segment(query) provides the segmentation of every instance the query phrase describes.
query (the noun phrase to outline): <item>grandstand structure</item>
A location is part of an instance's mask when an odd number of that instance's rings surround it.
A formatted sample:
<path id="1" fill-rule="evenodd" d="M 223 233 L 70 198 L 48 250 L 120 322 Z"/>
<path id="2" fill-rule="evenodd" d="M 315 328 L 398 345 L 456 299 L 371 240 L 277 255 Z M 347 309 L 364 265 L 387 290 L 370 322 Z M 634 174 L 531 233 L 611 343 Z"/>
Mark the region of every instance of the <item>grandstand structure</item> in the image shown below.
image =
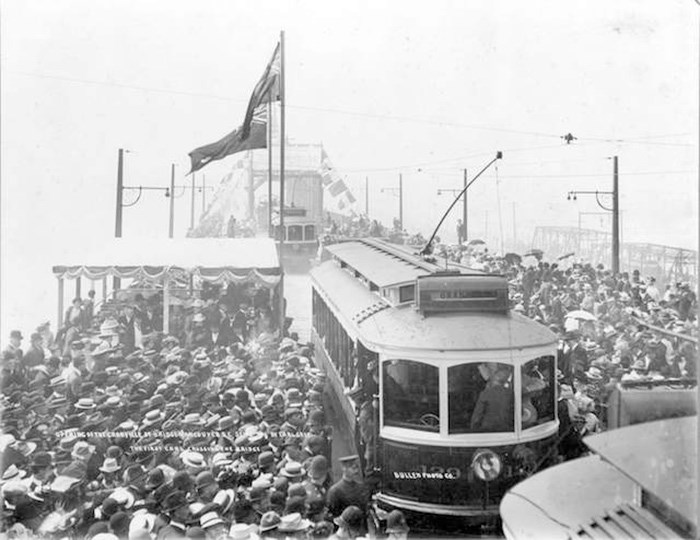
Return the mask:
<path id="1" fill-rule="evenodd" d="M 620 262 L 620 270 L 630 272 L 638 268 L 642 276 L 653 276 L 661 286 L 676 282 L 689 282 L 695 286 L 697 282 L 698 262 L 698 251 L 663 245 L 646 243 L 627 243 L 621 243 Z M 590 263 L 594 265 L 602 264 L 608 269 L 611 264 L 611 233 L 596 230 L 571 227 L 540 226 L 535 229 L 531 246 L 543 251 L 547 259 L 552 260 L 567 254 L 574 253 L 574 260 Z"/>

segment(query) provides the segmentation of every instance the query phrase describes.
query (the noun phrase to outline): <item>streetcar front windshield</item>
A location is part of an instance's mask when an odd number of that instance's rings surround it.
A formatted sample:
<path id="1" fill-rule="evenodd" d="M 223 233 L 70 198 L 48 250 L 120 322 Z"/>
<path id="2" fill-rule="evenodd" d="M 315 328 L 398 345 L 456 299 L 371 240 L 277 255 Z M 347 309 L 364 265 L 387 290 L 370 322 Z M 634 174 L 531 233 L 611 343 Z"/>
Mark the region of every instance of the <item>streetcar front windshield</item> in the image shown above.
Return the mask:
<path id="1" fill-rule="evenodd" d="M 383 363 L 382 370 L 384 425 L 438 432 L 439 428 L 439 369 L 435 366 L 416 361 L 395 359 Z"/>
<path id="2" fill-rule="evenodd" d="M 496 432 L 512 432 L 514 428 L 514 411 L 513 366 L 499 363 L 469 363 L 448 367 L 448 388 L 449 434 Z"/>
<path id="3" fill-rule="evenodd" d="M 555 419 L 555 414 L 555 371 L 554 357 L 550 355 L 540 357 L 530 361 L 522 366 L 522 428 L 526 429 Z"/>

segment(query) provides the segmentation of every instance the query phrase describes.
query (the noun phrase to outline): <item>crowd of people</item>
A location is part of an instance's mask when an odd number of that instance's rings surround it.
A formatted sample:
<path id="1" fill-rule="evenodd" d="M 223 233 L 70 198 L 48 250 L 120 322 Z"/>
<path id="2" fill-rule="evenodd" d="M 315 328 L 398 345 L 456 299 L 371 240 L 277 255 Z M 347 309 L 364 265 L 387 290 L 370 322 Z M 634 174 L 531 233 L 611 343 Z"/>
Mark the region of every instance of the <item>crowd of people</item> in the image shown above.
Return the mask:
<path id="1" fill-rule="evenodd" d="M 66 324 L 60 331 L 64 346 L 56 341 L 47 322 L 31 335 L 28 350 L 23 351 L 23 334 L 14 330 L 3 353 L 1 462 L 2 530 L 11 538 L 61 538 L 158 540 L 172 538 L 230 539 L 283 538 L 325 538 L 352 539 L 366 535 L 369 494 L 363 482 L 359 456 L 332 456 L 333 431 L 328 424 L 324 404 L 325 375 L 314 366 L 312 344 L 301 343 L 294 332 L 283 338 L 254 307 L 242 302 L 232 310 L 225 292 L 215 299 L 209 291 L 193 301 L 180 337 L 163 334 L 156 303 L 138 294 L 116 314 L 107 310 L 94 313 L 94 304 L 77 298 L 66 314 Z M 401 512 L 387 515 L 387 535 L 404 539 L 409 528 Z M 332 464 L 338 462 L 343 475 L 334 479 Z"/>
<path id="2" fill-rule="evenodd" d="M 48 322 L 37 327 L 24 351 L 22 333 L 14 330 L 2 354 L 2 417 L 0 489 L 3 504 L 2 529 L 13 538 L 42 536 L 96 539 L 230 538 L 236 540 L 263 538 L 359 538 L 367 533 L 369 495 L 358 456 L 332 456 L 333 436 L 324 405 L 325 375 L 315 367 L 313 346 L 276 327 L 268 298 L 258 290 L 239 295 L 229 290 L 204 290 L 190 304 L 171 334 L 164 336 L 159 294 L 133 296 L 116 311 L 96 308 L 93 293 L 84 301 L 77 297 L 65 314 L 65 324 L 54 338 Z M 614 274 L 600 265 L 547 263 L 541 259 L 492 255 L 485 247 L 438 245 L 433 252 L 470 267 L 507 276 L 511 286 L 512 308 L 547 326 L 560 337 L 557 375 L 561 432 L 560 454 L 567 460 L 585 451 L 580 438 L 604 429 L 606 401 L 618 382 L 695 378 L 697 374 L 697 299 L 689 283 L 677 282 L 660 291 L 653 278 L 643 278 L 638 272 Z M 385 516 L 388 536 L 405 539 L 409 529 L 400 511 Z M 333 479 L 332 465 L 337 462 L 343 474 Z"/>
<path id="3" fill-rule="evenodd" d="M 527 257 L 512 254 L 494 255 L 483 245 L 438 245 L 434 253 L 478 270 L 506 275 L 510 285 L 511 308 L 545 325 L 559 337 L 558 364 L 559 413 L 561 438 L 560 453 L 565 458 L 576 457 L 585 451 L 580 438 L 604 429 L 609 398 L 618 383 L 628 381 L 651 382 L 675 379 L 695 380 L 697 376 L 698 333 L 697 298 L 690 281 L 670 283 L 660 290 L 654 277 L 641 275 L 639 271 L 614 273 L 602 265 L 573 262 L 569 260 L 547 262 L 537 249 Z"/>

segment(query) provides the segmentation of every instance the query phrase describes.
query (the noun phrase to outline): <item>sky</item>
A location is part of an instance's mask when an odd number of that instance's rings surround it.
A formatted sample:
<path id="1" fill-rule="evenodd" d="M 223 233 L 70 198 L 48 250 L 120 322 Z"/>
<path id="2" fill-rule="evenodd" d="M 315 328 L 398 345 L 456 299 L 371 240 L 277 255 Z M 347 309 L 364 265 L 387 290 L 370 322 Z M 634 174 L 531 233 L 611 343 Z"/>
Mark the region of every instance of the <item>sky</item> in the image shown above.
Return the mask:
<path id="1" fill-rule="evenodd" d="M 114 232 L 117 150 L 125 148 L 125 185 L 168 186 L 173 162 L 178 186 L 190 183 L 188 151 L 222 137 L 241 123 L 250 94 L 284 30 L 288 138 L 298 142 L 322 142 L 338 172 L 345 177 L 364 211 L 364 181 L 369 182 L 370 216 L 388 223 L 398 214 L 398 199 L 384 188 L 396 187 L 401 173 L 404 187 L 404 219 L 407 229 L 428 235 L 451 200 L 436 191 L 461 187 L 464 168 L 472 176 L 502 150 L 504 157 L 470 188 L 470 230 L 499 247 L 513 241 L 530 242 L 536 226 L 610 227 L 592 196 L 566 201 L 568 190 L 611 190 L 613 155 L 619 158 L 623 241 L 646 242 L 698 249 L 698 5 L 691 0 L 481 1 L 204 1 L 4 0 L 0 6 L 0 210 L 0 341 L 16 326 L 27 333 L 43 319 L 56 319 L 56 281 L 50 270 L 68 252 L 109 241 Z M 168 202 L 160 192 L 146 192 L 137 204 L 124 210 L 124 237 L 168 236 Z M 189 194 L 176 198 L 176 236 L 183 236 L 189 223 Z M 216 185 L 236 160 L 233 156 L 204 168 L 207 185 Z M 450 239 L 459 213 L 456 209 L 440 233 Z M 561 137 L 569 132 L 577 138 L 569 145 Z"/>

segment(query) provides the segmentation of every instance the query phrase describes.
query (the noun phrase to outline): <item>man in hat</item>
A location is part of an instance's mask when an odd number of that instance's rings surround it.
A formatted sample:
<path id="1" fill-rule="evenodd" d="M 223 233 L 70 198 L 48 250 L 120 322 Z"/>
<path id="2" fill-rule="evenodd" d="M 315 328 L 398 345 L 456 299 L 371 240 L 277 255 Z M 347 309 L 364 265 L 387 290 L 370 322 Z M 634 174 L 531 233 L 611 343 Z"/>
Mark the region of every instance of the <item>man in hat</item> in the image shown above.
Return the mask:
<path id="1" fill-rule="evenodd" d="M 470 422 L 472 431 L 481 432 L 498 432 L 513 431 L 513 416 L 514 398 L 512 388 L 507 387 L 507 382 L 510 376 L 509 369 L 498 368 L 491 376 L 486 386 L 479 396 L 473 411 Z"/>
<path id="2" fill-rule="evenodd" d="M 208 470 L 198 473 L 195 479 L 195 487 L 200 501 L 204 503 L 208 503 L 212 502 L 219 489 L 218 485 L 212 473 Z"/>
<path id="3" fill-rule="evenodd" d="M 3 358 L 10 358 L 15 359 L 18 363 L 22 361 L 23 356 L 23 352 L 21 348 L 21 343 L 23 339 L 22 333 L 18 330 L 14 330 L 10 332 L 10 341 L 8 345 L 3 350 Z"/>
<path id="4" fill-rule="evenodd" d="M 83 303 L 81 297 L 75 297 L 72 302 L 70 308 L 69 306 L 64 315 L 64 325 L 69 328 L 72 327 L 82 330 L 86 327 L 85 322 L 85 314 L 83 308 Z"/>
<path id="5" fill-rule="evenodd" d="M 36 332 L 31 334 L 30 339 L 30 347 L 23 357 L 22 362 L 23 365 L 26 369 L 30 370 L 40 365 L 43 365 L 45 358 L 44 350 L 42 345 L 43 341 L 42 335 Z"/>
<path id="6" fill-rule="evenodd" d="M 362 512 L 363 522 L 366 522 L 366 512 L 369 501 L 369 497 L 367 489 L 362 480 L 360 459 L 358 455 L 351 455 L 338 459 L 342 468 L 342 478 L 330 487 L 327 494 L 327 499 L 329 511 L 332 516 L 340 516 L 344 509 L 352 505 L 356 506 Z"/>
<path id="7" fill-rule="evenodd" d="M 308 464 L 307 477 L 302 483 L 309 499 L 316 498 L 320 498 L 326 500 L 327 493 L 332 484 L 327 458 L 322 455 L 312 457 Z"/>
<path id="8" fill-rule="evenodd" d="M 169 524 L 162 528 L 158 533 L 156 540 L 169 540 L 172 538 L 185 538 L 187 529 L 186 524 L 190 516 L 186 494 L 181 491 L 175 491 L 166 497 L 162 505 L 163 513 L 170 518 Z"/>

